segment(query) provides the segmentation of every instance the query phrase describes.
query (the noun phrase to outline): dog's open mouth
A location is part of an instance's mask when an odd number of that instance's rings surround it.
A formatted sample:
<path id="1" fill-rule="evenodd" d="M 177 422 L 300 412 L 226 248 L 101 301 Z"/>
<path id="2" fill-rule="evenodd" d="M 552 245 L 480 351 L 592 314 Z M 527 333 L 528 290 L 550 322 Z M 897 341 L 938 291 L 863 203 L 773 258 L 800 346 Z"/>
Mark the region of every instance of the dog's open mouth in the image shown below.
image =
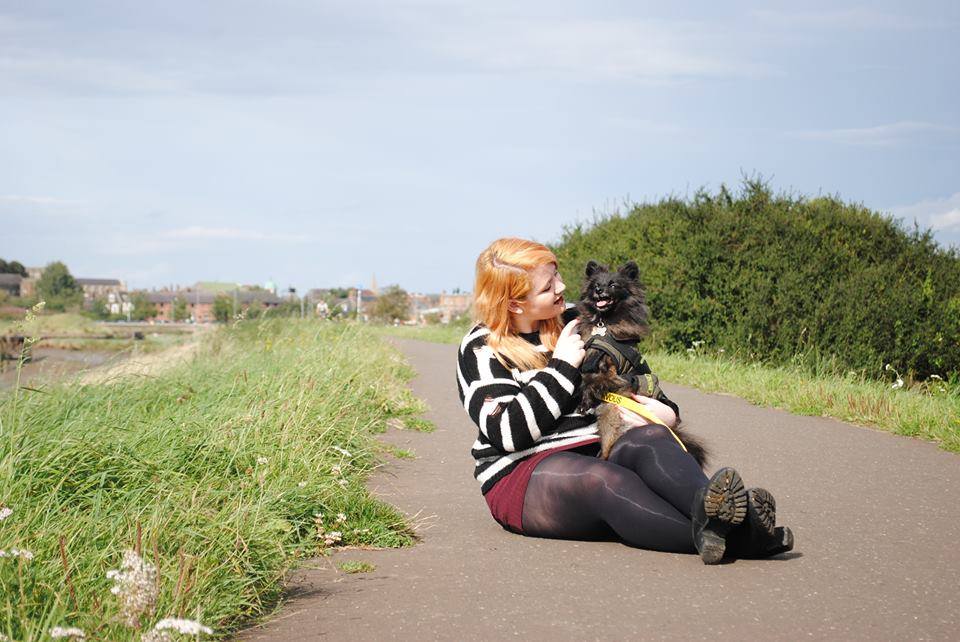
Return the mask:
<path id="1" fill-rule="evenodd" d="M 611 306 L 613 302 L 611 298 L 602 298 L 595 301 L 595 307 L 599 310 L 604 310 L 610 306 Z"/>

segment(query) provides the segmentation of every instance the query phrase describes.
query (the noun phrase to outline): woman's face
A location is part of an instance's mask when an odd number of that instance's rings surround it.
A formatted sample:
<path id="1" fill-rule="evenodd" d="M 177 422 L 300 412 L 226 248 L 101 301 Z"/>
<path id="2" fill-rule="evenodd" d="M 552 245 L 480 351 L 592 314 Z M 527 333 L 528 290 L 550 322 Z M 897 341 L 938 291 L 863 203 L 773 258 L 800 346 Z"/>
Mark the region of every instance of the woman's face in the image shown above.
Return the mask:
<path id="1" fill-rule="evenodd" d="M 518 327 L 530 326 L 534 322 L 557 317 L 565 310 L 565 301 L 563 295 L 566 286 L 561 279 L 556 263 L 548 263 L 529 271 L 532 287 L 525 298 L 511 302 L 511 310 L 514 314 Z"/>

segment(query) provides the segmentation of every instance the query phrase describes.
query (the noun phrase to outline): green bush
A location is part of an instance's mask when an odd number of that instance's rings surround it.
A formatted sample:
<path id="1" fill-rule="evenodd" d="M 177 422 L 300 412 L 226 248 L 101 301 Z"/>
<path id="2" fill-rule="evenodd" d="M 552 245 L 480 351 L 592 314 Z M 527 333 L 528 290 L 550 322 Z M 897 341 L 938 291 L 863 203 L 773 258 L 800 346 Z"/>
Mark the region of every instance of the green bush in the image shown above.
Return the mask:
<path id="1" fill-rule="evenodd" d="M 636 204 L 627 215 L 612 214 L 587 225 L 567 227 L 555 248 L 564 278 L 576 289 L 582 281 L 582 268 L 591 259 L 618 265 L 633 258 L 640 266 L 652 316 L 651 346 L 671 350 L 687 349 L 697 341 L 769 363 L 800 363 L 835 372 L 855 368 L 880 377 L 887 362 L 912 379 L 960 374 L 960 256 L 956 250 L 939 248 L 929 231 L 906 230 L 895 220 L 831 196 L 811 198 L 773 193 L 761 179 L 746 179 L 740 194 L 733 195 L 724 186 L 714 195 L 701 190 L 691 199 L 666 198 L 655 204 Z"/>

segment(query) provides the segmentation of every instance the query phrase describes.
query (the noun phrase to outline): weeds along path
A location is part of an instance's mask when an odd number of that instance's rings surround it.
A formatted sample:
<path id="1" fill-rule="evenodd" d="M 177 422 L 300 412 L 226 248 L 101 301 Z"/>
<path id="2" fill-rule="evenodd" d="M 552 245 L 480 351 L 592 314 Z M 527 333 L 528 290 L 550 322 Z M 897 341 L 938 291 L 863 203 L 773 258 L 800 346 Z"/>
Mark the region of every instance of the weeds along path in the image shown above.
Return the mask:
<path id="1" fill-rule="evenodd" d="M 233 324 L 204 336 L 193 359 L 185 349 L 159 355 L 144 376 L 107 375 L 108 385 L 58 381 L 40 387 L 16 387 L 0 394 L 0 638 L 26 642 L 52 639 L 55 628 L 80 628 L 91 641 L 129 642 L 162 638 L 146 632 L 177 617 L 197 620 L 221 638 L 270 611 L 281 595 L 281 579 L 296 562 L 335 545 L 408 546 L 416 540 L 400 513 L 368 495 L 362 484 L 386 447 L 373 436 L 397 421 L 415 430 L 425 425 L 415 417 L 423 409 L 405 384 L 413 374 L 400 355 L 355 324 L 277 319 Z"/>
<path id="2" fill-rule="evenodd" d="M 287 605 L 270 621 L 239 636 L 244 641 L 419 639 L 480 640 L 521 639 L 745 639 L 951 639 L 960 628 L 957 581 L 960 576 L 960 553 L 953 539 L 960 512 L 955 494 L 960 485 L 960 456 L 939 450 L 936 445 L 821 418 L 795 416 L 779 410 L 760 408 L 732 396 L 707 394 L 666 382 L 665 387 L 681 406 L 688 428 L 708 439 L 717 454 L 715 465 L 736 465 L 749 485 L 763 485 L 777 496 L 780 521 L 793 527 L 798 542 L 794 552 L 773 559 L 704 566 L 697 556 L 644 551 L 613 542 L 587 542 L 529 538 L 506 532 L 491 519 L 473 476 L 469 449 L 477 431 L 459 405 L 454 380 L 455 346 L 394 339 L 418 373 L 411 387 L 431 408 L 426 417 L 437 425 L 434 434 L 390 430 L 382 439 L 415 452 L 417 458 L 391 461 L 367 481 L 372 493 L 414 517 L 422 540 L 415 548 L 388 550 L 343 549 L 291 575 Z M 346 574 L 337 565 L 361 560 L 377 567 L 370 573 Z"/>
<path id="3" fill-rule="evenodd" d="M 125 358 L 117 362 L 84 372 L 79 378 L 79 384 L 101 384 L 117 382 L 131 376 L 156 376 L 170 369 L 186 362 L 197 354 L 204 336 L 214 330 L 210 329 L 198 329 L 192 337 L 185 343 L 173 346 L 158 352 L 131 356 Z"/>

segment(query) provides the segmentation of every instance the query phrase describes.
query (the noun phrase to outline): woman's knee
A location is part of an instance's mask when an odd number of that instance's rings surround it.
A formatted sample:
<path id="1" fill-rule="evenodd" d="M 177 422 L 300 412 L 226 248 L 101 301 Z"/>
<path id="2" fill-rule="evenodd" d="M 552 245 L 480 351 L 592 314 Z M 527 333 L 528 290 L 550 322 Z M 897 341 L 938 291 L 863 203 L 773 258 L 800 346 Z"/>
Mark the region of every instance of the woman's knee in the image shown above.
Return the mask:
<path id="1" fill-rule="evenodd" d="M 649 425 L 635 427 L 627 431 L 618 441 L 626 440 L 629 443 L 643 443 L 660 440 L 668 439 L 672 440 L 672 436 L 668 428 L 659 424 L 647 424 Z"/>

